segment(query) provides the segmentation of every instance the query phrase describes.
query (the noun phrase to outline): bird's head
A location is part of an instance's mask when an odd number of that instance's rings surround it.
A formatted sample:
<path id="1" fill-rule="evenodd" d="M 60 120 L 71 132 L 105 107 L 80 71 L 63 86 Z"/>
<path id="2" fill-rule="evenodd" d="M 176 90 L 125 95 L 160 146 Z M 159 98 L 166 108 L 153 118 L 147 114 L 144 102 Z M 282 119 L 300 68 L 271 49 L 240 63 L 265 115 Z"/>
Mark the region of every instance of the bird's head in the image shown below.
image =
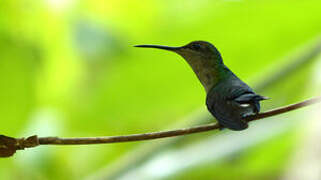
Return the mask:
<path id="1" fill-rule="evenodd" d="M 166 50 L 174 52 L 184 57 L 185 60 L 189 62 L 190 61 L 200 60 L 207 61 L 216 61 L 216 63 L 222 63 L 222 59 L 220 54 L 216 47 L 210 43 L 205 41 L 193 41 L 186 45 L 178 47 L 174 47 L 158 45 L 137 45 L 134 47 L 154 48 Z"/>
<path id="2" fill-rule="evenodd" d="M 207 91 L 215 84 L 218 82 L 220 70 L 223 65 L 222 59 L 220 54 L 216 47 L 210 43 L 205 41 L 193 41 L 186 45 L 177 47 L 164 46 L 160 45 L 137 45 L 134 47 L 150 48 L 154 48 L 166 50 L 174 52 L 182 56 L 188 63 L 192 68 Z"/>

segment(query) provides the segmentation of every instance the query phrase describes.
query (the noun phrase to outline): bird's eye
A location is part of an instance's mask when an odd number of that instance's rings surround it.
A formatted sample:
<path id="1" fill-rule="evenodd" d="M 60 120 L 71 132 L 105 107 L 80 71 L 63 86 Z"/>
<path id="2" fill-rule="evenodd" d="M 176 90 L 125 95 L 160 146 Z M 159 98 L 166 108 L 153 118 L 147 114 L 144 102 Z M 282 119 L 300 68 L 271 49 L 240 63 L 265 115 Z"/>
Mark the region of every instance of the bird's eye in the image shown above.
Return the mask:
<path id="1" fill-rule="evenodd" d="M 192 44 L 192 49 L 196 50 L 200 50 L 201 48 L 200 44 Z"/>

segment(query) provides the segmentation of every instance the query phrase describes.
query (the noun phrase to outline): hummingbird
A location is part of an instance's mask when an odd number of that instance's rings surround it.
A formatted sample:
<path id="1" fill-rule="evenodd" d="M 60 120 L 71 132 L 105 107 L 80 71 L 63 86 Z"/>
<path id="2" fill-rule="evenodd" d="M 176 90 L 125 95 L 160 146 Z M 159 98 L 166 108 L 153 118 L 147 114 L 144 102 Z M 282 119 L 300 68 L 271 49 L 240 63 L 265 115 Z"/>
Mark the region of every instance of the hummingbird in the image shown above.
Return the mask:
<path id="1" fill-rule="evenodd" d="M 193 41 L 186 45 L 178 47 L 174 47 L 158 45 L 137 45 L 134 47 L 149 48 L 154 48 L 166 50 L 174 52 L 183 57 L 195 73 L 206 92 L 206 105 L 208 110 L 217 120 L 221 129 L 226 128 L 238 131 L 248 128 L 248 122 L 244 119 L 248 116 L 259 113 L 260 109 L 260 101 L 268 99 L 268 98 L 257 94 L 245 83 L 236 76 L 223 62 L 221 54 L 215 46 L 208 42 L 204 41 Z"/>

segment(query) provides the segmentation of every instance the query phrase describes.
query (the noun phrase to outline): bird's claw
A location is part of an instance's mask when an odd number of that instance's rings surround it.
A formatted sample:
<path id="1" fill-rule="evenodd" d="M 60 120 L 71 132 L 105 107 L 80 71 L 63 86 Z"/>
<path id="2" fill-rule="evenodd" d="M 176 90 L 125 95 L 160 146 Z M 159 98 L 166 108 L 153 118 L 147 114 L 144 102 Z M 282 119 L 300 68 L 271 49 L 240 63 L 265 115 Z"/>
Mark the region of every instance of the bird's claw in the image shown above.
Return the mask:
<path id="1" fill-rule="evenodd" d="M 225 129 L 225 127 L 223 125 L 219 124 L 219 129 L 220 131 Z"/>

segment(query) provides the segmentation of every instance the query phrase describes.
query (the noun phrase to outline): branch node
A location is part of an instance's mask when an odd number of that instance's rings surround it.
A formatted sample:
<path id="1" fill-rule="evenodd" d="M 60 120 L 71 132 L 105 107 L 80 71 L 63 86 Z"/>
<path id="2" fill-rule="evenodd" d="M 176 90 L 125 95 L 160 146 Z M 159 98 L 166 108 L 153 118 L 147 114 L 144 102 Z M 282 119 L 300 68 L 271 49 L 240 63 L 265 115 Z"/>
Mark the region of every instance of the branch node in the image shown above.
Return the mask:
<path id="1" fill-rule="evenodd" d="M 26 148 L 30 148 L 35 147 L 39 145 L 39 141 L 37 136 L 31 136 L 27 138 L 14 138 L 3 135 L 0 135 L 0 157 L 10 157 L 14 155 L 17 150 L 23 150 Z"/>

